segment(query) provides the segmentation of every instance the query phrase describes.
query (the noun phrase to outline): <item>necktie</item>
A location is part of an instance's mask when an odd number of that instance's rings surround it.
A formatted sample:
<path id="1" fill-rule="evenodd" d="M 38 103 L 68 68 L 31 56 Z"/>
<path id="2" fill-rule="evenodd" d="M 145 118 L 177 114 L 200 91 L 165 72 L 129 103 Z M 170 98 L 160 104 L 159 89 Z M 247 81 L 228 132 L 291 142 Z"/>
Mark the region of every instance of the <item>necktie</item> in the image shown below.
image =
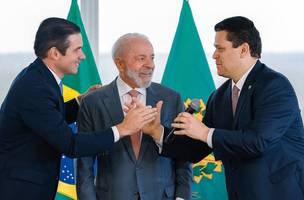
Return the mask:
<path id="1" fill-rule="evenodd" d="M 232 105 L 233 117 L 235 114 L 236 108 L 239 96 L 239 91 L 240 91 L 238 87 L 235 85 L 234 84 L 232 91 Z"/>
<path id="2" fill-rule="evenodd" d="M 139 154 L 140 150 L 140 139 L 141 133 L 140 131 L 130 136 L 133 149 L 136 159 L 138 159 Z M 135 103 L 134 102 L 134 98 L 135 100 L 138 96 L 139 92 L 133 89 L 131 90 L 127 93 L 131 96 L 132 100 L 131 104 Z"/>
<path id="3" fill-rule="evenodd" d="M 60 81 L 59 86 L 61 93 L 62 95 L 63 93 L 63 86 L 62 81 Z"/>

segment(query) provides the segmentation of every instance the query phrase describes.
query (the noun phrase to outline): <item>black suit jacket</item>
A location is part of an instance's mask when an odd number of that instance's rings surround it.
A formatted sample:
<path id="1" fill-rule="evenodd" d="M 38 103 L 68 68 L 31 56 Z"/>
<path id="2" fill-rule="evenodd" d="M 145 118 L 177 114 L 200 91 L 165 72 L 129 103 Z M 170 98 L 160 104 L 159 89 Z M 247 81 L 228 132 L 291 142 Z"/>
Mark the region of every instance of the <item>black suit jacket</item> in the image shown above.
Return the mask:
<path id="1" fill-rule="evenodd" d="M 178 137 L 172 144 L 164 144 L 164 154 L 196 162 L 212 151 L 216 159 L 221 159 L 225 167 L 226 183 L 229 199 L 254 200 L 287 200 L 291 199 L 296 200 L 304 199 L 304 130 L 296 95 L 289 81 L 282 75 L 270 69 L 265 65 L 258 61 L 248 76 L 241 91 L 236 110 L 235 118 L 232 114 L 231 97 L 231 80 L 228 80 L 211 95 L 208 102 L 204 123 L 209 127 L 215 128 L 212 139 L 213 149 L 209 148 L 205 143 L 182 137 Z"/>
<path id="2" fill-rule="evenodd" d="M 53 199 L 57 188 L 61 154 L 63 153 L 68 156 L 73 157 L 87 156 L 96 154 L 104 150 L 112 148 L 114 141 L 113 133 L 110 128 L 102 132 L 95 132 L 92 134 L 73 134 L 67 123 L 75 121 L 78 109 L 77 101 L 73 100 L 64 104 L 62 96 L 58 85 L 55 79 L 40 58 L 36 60 L 21 72 L 16 78 L 12 84 L 6 97 L 1 107 L 0 116 L 0 200 L 13 200 L 17 199 L 32 200 L 36 199 L 47 200 Z"/>

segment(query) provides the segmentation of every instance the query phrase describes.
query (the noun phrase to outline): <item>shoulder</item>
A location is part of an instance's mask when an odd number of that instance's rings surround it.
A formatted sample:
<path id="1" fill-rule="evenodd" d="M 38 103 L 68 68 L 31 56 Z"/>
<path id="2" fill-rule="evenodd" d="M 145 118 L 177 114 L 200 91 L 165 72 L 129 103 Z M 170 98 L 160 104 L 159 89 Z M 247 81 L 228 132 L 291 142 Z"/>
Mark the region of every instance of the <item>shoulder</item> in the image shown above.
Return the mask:
<path id="1" fill-rule="evenodd" d="M 109 96 L 110 96 L 114 95 L 114 91 L 117 91 L 117 95 L 118 94 L 117 87 L 114 86 L 116 85 L 112 82 L 111 84 L 105 85 L 98 89 L 90 93 L 83 98 L 82 102 L 89 103 L 87 104 L 91 104 L 95 102 L 99 99 L 101 99 L 101 100 Z"/>
<path id="2" fill-rule="evenodd" d="M 152 82 L 150 86 L 150 90 L 151 90 L 157 94 L 161 96 L 172 96 L 176 97 L 181 95 L 176 91 L 166 86 L 162 85 L 158 83 Z"/>
<path id="3" fill-rule="evenodd" d="M 281 73 L 270 68 L 264 64 L 262 63 L 259 70 L 256 74 L 256 81 L 257 89 L 262 91 L 263 89 L 272 88 L 291 89 L 292 89 L 292 86 L 290 82 L 286 76 Z"/>

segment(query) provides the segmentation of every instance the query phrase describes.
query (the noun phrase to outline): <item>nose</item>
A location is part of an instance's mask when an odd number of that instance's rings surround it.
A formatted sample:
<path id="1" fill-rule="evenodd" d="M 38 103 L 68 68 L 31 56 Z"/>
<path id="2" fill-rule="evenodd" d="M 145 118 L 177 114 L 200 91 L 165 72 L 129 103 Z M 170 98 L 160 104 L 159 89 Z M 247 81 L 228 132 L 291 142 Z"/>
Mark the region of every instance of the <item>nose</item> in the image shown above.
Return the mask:
<path id="1" fill-rule="evenodd" d="M 153 59 L 147 59 L 146 63 L 145 64 L 146 67 L 153 69 L 155 68 L 155 64 Z"/>
<path id="2" fill-rule="evenodd" d="M 216 50 L 215 50 L 212 56 L 213 59 L 217 59 L 218 58 L 218 54 L 217 54 Z"/>
<path id="3" fill-rule="evenodd" d="M 82 60 L 84 60 L 86 57 L 83 51 L 82 50 L 81 48 L 79 58 Z"/>

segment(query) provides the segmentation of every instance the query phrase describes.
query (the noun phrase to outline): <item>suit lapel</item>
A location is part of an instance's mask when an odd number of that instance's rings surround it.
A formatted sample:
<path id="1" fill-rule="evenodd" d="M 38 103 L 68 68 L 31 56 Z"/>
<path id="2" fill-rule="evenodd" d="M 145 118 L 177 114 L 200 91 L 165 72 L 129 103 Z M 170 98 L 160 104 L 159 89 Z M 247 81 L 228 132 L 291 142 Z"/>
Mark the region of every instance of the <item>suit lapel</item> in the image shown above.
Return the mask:
<path id="1" fill-rule="evenodd" d="M 237 105 L 236 112 L 235 114 L 233 127 L 236 127 L 237 123 L 238 122 L 240 113 L 241 113 L 245 103 L 248 102 L 247 100 L 252 92 L 255 86 L 256 77 L 261 65 L 260 61 L 257 61 L 257 62 L 251 71 L 246 79 L 241 91 L 239 99 Z"/>
<path id="2" fill-rule="evenodd" d="M 112 122 L 112 124 L 117 124 L 123 121 L 124 117 L 124 115 L 123 111 L 121 107 L 121 103 L 116 82 L 117 77 L 113 82 L 110 83 L 109 87 L 109 91 L 105 93 L 107 93 L 107 97 L 103 99 L 106 108 L 108 113 L 111 118 Z M 134 154 L 131 141 L 130 136 L 126 136 L 120 140 L 131 160 L 135 163 L 136 161 L 135 154 Z"/>
<path id="3" fill-rule="evenodd" d="M 121 106 L 120 98 L 118 92 L 117 86 L 116 83 L 116 78 L 115 80 L 111 82 L 108 89 L 110 91 L 105 92 L 106 95 L 108 95 L 104 98 L 101 97 L 101 101 L 103 101 L 105 105 L 105 109 L 106 109 L 114 125 L 115 124 L 122 122 L 122 121 L 124 117 L 123 112 Z"/>
<path id="4" fill-rule="evenodd" d="M 41 59 L 37 58 L 34 62 L 35 66 L 37 66 L 37 70 L 45 77 L 45 82 L 46 80 L 47 85 L 49 85 L 51 89 L 56 95 L 59 101 L 59 108 L 61 113 L 65 116 L 64 104 L 63 97 L 58 84 L 57 83 L 55 78 L 48 68 L 47 67 L 43 62 Z"/>

